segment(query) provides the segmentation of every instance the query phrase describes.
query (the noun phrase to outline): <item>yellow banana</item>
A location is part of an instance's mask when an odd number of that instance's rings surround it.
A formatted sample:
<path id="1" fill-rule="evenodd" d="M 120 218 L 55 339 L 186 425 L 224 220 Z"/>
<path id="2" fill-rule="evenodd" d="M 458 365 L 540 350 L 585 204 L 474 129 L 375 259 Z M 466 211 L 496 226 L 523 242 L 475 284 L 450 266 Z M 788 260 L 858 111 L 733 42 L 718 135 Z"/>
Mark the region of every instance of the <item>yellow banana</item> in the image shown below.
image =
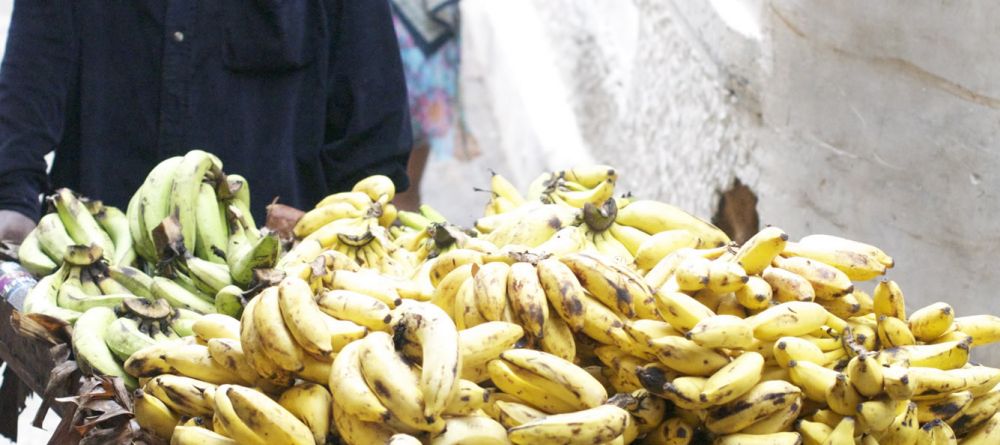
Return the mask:
<path id="1" fill-rule="evenodd" d="M 689 231 L 681 229 L 677 230 L 669 230 L 650 235 L 649 238 L 645 239 L 634 254 L 636 267 L 640 270 L 650 270 L 671 253 L 683 248 L 695 248 L 700 244 L 700 240 L 693 234 Z"/>
<path id="2" fill-rule="evenodd" d="M 383 175 L 371 175 L 361 180 L 354 185 L 351 191 L 365 193 L 372 201 L 379 202 L 391 202 L 395 196 L 395 187 L 391 179 Z"/>
<path id="3" fill-rule="evenodd" d="M 946 421 L 960 414 L 971 404 L 974 399 L 971 391 L 959 391 L 932 399 L 916 401 L 917 405 L 918 421 L 922 424 L 938 419 Z"/>
<path id="4" fill-rule="evenodd" d="M 549 316 L 546 295 L 541 286 L 537 271 L 531 263 L 519 262 L 510 266 L 510 270 L 507 285 L 507 293 L 510 304 L 528 333 L 538 339 L 544 335 L 544 324 Z"/>
<path id="5" fill-rule="evenodd" d="M 468 374 L 469 370 L 484 365 L 491 360 L 498 358 L 502 352 L 511 348 L 524 334 L 523 328 L 516 324 L 496 321 L 486 323 L 467 329 L 458 332 L 460 353 L 462 365 L 462 378 L 477 381 Z"/>
<path id="6" fill-rule="evenodd" d="M 823 248 L 857 253 L 875 258 L 880 263 L 889 268 L 893 267 L 894 261 L 881 250 L 871 245 L 830 235 L 814 234 L 802 238 L 799 243 L 803 245 L 815 248 Z"/>
<path id="7" fill-rule="evenodd" d="M 883 385 L 882 367 L 872 354 L 865 353 L 854 357 L 849 361 L 846 371 L 849 379 L 854 387 L 862 396 L 872 398 L 883 392 Z"/>
<path id="8" fill-rule="evenodd" d="M 957 445 L 958 442 L 954 432 L 948 424 L 938 418 L 922 425 L 916 442 L 920 444 L 935 445 Z"/>
<path id="9" fill-rule="evenodd" d="M 673 417 L 663 422 L 654 429 L 648 433 L 642 443 L 648 445 L 686 445 L 691 444 L 695 433 L 694 427 L 678 417 Z"/>
<path id="10" fill-rule="evenodd" d="M 821 422 L 815 421 L 811 421 L 804 419 L 800 419 L 796 425 L 796 429 L 800 434 L 805 445 L 823 445 L 832 432 L 833 428 Z"/>
<path id="11" fill-rule="evenodd" d="M 927 367 L 932 367 L 940 369 L 953 369 L 960 368 L 968 362 L 971 338 L 963 340 L 934 344 L 901 346 L 880 351 L 878 357 L 879 361 L 886 363 L 908 360 L 910 366 Z"/>
<path id="12" fill-rule="evenodd" d="M 444 433 L 431 439 L 430 445 L 459 445 L 469 443 L 488 445 L 505 445 L 510 443 L 505 428 L 496 421 L 488 417 L 472 415 L 470 416 L 454 417 L 447 419 Z"/>
<path id="13" fill-rule="evenodd" d="M 139 389 L 134 393 L 133 410 L 136 420 L 143 429 L 152 433 L 159 438 L 169 441 L 173 433 L 173 429 L 180 422 L 180 417 L 175 413 L 160 400 L 150 394 Z"/>
<path id="14" fill-rule="evenodd" d="M 136 377 L 151 377 L 161 374 L 177 374 L 207 382 L 217 384 L 235 382 L 244 383 L 239 375 L 218 364 L 212 359 L 207 346 L 195 344 L 186 344 L 178 341 L 155 343 L 133 353 L 125 363 L 124 368 L 128 373 Z"/>
<path id="15" fill-rule="evenodd" d="M 397 308 L 392 323 L 395 332 L 421 345 L 422 353 L 420 387 L 423 392 L 424 408 L 424 415 L 429 418 L 437 416 L 448 404 L 458 389 L 458 381 L 462 367 L 459 335 L 455 325 L 445 312 L 430 303 L 408 302 Z"/>
<path id="16" fill-rule="evenodd" d="M 597 257 L 584 253 L 565 255 L 560 260 L 570 268 L 579 279 L 581 284 L 597 299 L 609 307 L 626 317 L 631 318 L 635 316 L 634 296 L 630 292 L 623 276 Z"/>
<path id="17" fill-rule="evenodd" d="M 725 355 L 712 349 L 703 347 L 687 339 L 680 337 L 667 336 L 652 340 L 651 345 L 660 361 L 671 368 L 688 375 L 697 376 L 706 376 L 711 375 L 729 363 L 729 358 Z"/>
<path id="18" fill-rule="evenodd" d="M 813 287 L 807 279 L 796 273 L 784 269 L 773 267 L 766 267 L 761 276 L 773 290 L 773 299 L 779 302 L 800 301 L 814 301 L 816 295 Z"/>
<path id="19" fill-rule="evenodd" d="M 750 426 L 741 430 L 740 434 L 748 434 L 761 435 L 792 431 L 791 430 L 803 408 L 801 401 L 798 403 L 793 403 L 783 410 L 778 411 L 756 422 Z"/>
<path id="20" fill-rule="evenodd" d="M 297 372 L 304 368 L 303 359 L 304 352 L 295 340 L 285 323 L 280 308 L 278 287 L 268 287 L 256 297 L 258 301 L 253 314 L 254 329 L 258 332 L 259 342 L 262 351 L 276 364 L 281 368 L 287 371 Z"/>
<path id="21" fill-rule="evenodd" d="M 654 234 L 668 230 L 685 229 L 698 236 L 704 244 L 713 247 L 727 244 L 731 241 L 721 230 L 709 223 L 668 204 L 650 200 L 635 200 L 619 210 L 615 221 L 619 224 L 631 226 L 650 234 Z"/>
<path id="22" fill-rule="evenodd" d="M 863 399 L 851 383 L 848 377 L 842 373 L 837 373 L 834 383 L 827 389 L 826 396 L 826 401 L 831 410 L 839 414 L 846 416 L 850 416 L 854 415 L 857 406 Z"/>
<path id="23" fill-rule="evenodd" d="M 846 274 L 835 268 L 820 262 L 800 257 L 778 257 L 773 261 L 776 267 L 798 274 L 807 280 L 813 287 L 816 297 L 821 299 L 828 298 L 836 298 L 853 291 L 853 284 Z"/>
<path id="24" fill-rule="evenodd" d="M 736 291 L 742 288 L 749 279 L 748 275 L 740 265 L 720 258 L 711 262 L 709 266 L 707 288 L 708 290 L 717 294 L 722 294 Z"/>
<path id="25" fill-rule="evenodd" d="M 580 409 L 579 405 L 573 403 L 574 398 L 578 400 L 567 388 L 549 381 L 534 373 L 518 367 L 498 358 L 489 362 L 487 367 L 490 378 L 496 387 L 505 393 L 515 396 L 532 406 L 548 413 L 566 413 L 576 411 Z"/>
<path id="26" fill-rule="evenodd" d="M 269 442 L 291 444 L 314 445 L 313 435 L 308 426 L 301 422 L 297 417 L 268 396 L 253 389 L 237 385 L 225 386 L 226 394 L 236 415 L 255 433 Z"/>
<path id="27" fill-rule="evenodd" d="M 576 331 L 582 330 L 585 324 L 584 307 L 582 302 L 585 290 L 571 269 L 557 259 L 551 258 L 540 261 L 537 265 L 537 270 L 540 284 L 553 308 L 560 317 L 568 323 L 569 327 Z"/>
<path id="28" fill-rule="evenodd" d="M 715 316 L 714 312 L 703 304 L 684 293 L 662 289 L 655 294 L 657 306 L 664 320 L 672 325 L 676 328 L 684 331 L 688 331 L 698 324 L 701 320 Z"/>
<path id="29" fill-rule="evenodd" d="M 714 348 L 745 349 L 754 341 L 752 326 L 743 319 L 729 315 L 717 315 L 703 319 L 684 335 L 689 339 L 703 347 Z"/>
<path id="30" fill-rule="evenodd" d="M 497 421 L 507 428 L 512 428 L 548 416 L 548 414 L 532 407 L 521 403 L 499 400 L 494 402 L 498 412 Z"/>
<path id="31" fill-rule="evenodd" d="M 393 430 L 382 422 L 376 422 L 364 421 L 353 415 L 346 412 L 341 406 L 341 397 L 336 397 L 333 406 L 333 420 L 341 440 L 348 445 L 357 445 L 380 444 L 388 443 L 390 439 L 394 434 Z"/>
<path id="32" fill-rule="evenodd" d="M 817 245 L 816 243 L 788 242 L 781 254 L 788 257 L 802 257 L 829 265 L 843 272 L 853 281 L 867 281 L 885 274 L 887 266 L 879 262 L 877 258 L 864 252 L 858 252 L 832 246 Z"/>
<path id="33" fill-rule="evenodd" d="M 818 402 L 826 402 L 827 393 L 829 388 L 835 384 L 838 373 L 835 371 L 814 363 L 806 361 L 797 361 L 793 360 L 788 363 L 788 370 L 791 381 L 796 385 L 801 388 L 803 393 L 811 400 Z"/>
<path id="34" fill-rule="evenodd" d="M 221 314 L 207 314 L 198 318 L 192 325 L 192 329 L 199 338 L 205 341 L 216 338 L 220 338 L 240 340 L 240 324 L 239 320 L 230 316 Z"/>
<path id="35" fill-rule="evenodd" d="M 481 315 L 488 321 L 502 321 L 504 312 L 508 304 L 507 293 L 507 285 L 510 266 L 502 262 L 488 262 L 479 267 L 474 277 L 474 292 L 476 307 Z"/>
<path id="36" fill-rule="evenodd" d="M 526 423 L 510 429 L 509 434 L 511 441 L 516 444 L 535 444 L 540 443 L 557 444 L 600 443 L 609 441 L 624 433 L 629 413 L 619 407 L 611 405 L 601 405 L 587 410 L 564 414 L 552 415 Z"/>
<path id="37" fill-rule="evenodd" d="M 439 431 L 443 425 L 440 418 L 426 415 L 426 403 L 418 377 L 412 373 L 409 365 L 395 350 L 391 336 L 383 332 L 372 332 L 365 338 L 363 348 L 360 352 L 361 367 L 365 380 L 381 401 L 399 421 L 411 428 L 429 431 Z M 452 393 L 444 396 L 450 397 Z"/>
<path id="38" fill-rule="evenodd" d="M 812 332 L 823 326 L 827 319 L 829 314 L 822 306 L 812 302 L 792 301 L 794 302 L 785 302 L 767 309 L 754 316 L 751 322 L 754 327 L 754 337 L 765 340 L 775 340 L 784 336 L 798 336 Z"/>
<path id="39" fill-rule="evenodd" d="M 431 302 L 446 311 L 450 316 L 454 316 L 453 312 L 455 305 L 456 295 L 462 284 L 473 277 L 473 268 L 479 266 L 475 264 L 464 264 L 451 271 L 434 289 Z"/>
<path id="40" fill-rule="evenodd" d="M 907 321 L 904 296 L 898 285 L 893 281 L 889 280 L 885 280 L 878 283 L 873 293 L 873 309 L 876 316 L 884 315 L 894 317 L 903 321 Z"/>
<path id="41" fill-rule="evenodd" d="M 879 439 L 879 444 L 892 445 L 910 445 L 915 444 L 919 434 L 919 425 L 916 418 L 916 404 L 911 402 L 907 406 L 904 412 L 895 417 L 887 430 L 883 433 Z"/>
<path id="42" fill-rule="evenodd" d="M 605 402 L 608 396 L 604 387 L 586 371 L 569 361 L 548 353 L 527 349 L 512 349 L 501 353 L 500 358 L 514 365 L 534 373 L 545 379 L 556 383 L 567 388 L 575 395 L 578 409 L 592 408 Z"/>
<path id="43" fill-rule="evenodd" d="M 170 441 L 171 445 L 238 445 L 237 441 L 223 435 L 214 432 L 208 429 L 197 426 L 184 426 L 178 425 L 175 428 Z"/>
<path id="44" fill-rule="evenodd" d="M 915 391 L 915 382 L 910 379 L 907 368 L 901 365 L 894 364 L 889 366 L 884 366 L 882 370 L 883 380 L 883 390 L 886 395 L 895 400 L 907 400 L 913 398 Z"/>
<path id="45" fill-rule="evenodd" d="M 326 442 L 330 429 L 332 398 L 329 392 L 324 386 L 311 383 L 302 383 L 285 390 L 278 400 L 279 404 L 291 413 L 309 428 L 316 444 L 321 444 Z"/>
<path id="46" fill-rule="evenodd" d="M 383 422 L 389 418 L 389 412 L 366 382 L 361 370 L 361 358 L 360 353 L 364 345 L 364 340 L 347 344 L 340 352 L 334 360 L 329 380 L 329 386 L 332 393 L 336 396 L 337 404 L 349 415 L 366 422 Z"/>
<path id="47" fill-rule="evenodd" d="M 214 407 L 214 418 L 221 426 L 225 430 L 226 434 L 240 443 L 251 445 L 263 445 L 267 444 L 267 440 L 263 437 L 259 435 L 252 429 L 237 415 L 227 394 L 231 385 L 221 385 L 215 392 L 213 397 Z"/>
<path id="48" fill-rule="evenodd" d="M 711 376 L 706 382 L 699 397 L 701 401 L 716 405 L 728 403 L 742 396 L 759 382 L 764 365 L 764 358 L 757 352 L 745 352 Z"/>
<path id="49" fill-rule="evenodd" d="M 761 277 L 755 276 L 750 276 L 746 284 L 735 292 L 735 296 L 740 305 L 751 310 L 763 310 L 770 306 L 772 301 L 772 289 L 769 283 Z"/>
<path id="50" fill-rule="evenodd" d="M 780 254 L 785 247 L 788 236 L 784 231 L 776 227 L 770 226 L 761 230 L 742 245 L 731 260 L 742 267 L 748 274 L 757 275 L 770 265 L 774 258 Z"/>
<path id="51" fill-rule="evenodd" d="M 351 321 L 374 331 L 384 330 L 388 328 L 391 315 L 389 306 L 376 298 L 356 292 L 344 290 L 330 290 L 322 293 L 316 301 L 320 310 L 334 318 Z"/>
<path id="52" fill-rule="evenodd" d="M 166 404 L 172 411 L 182 415 L 191 416 L 204 416 L 211 415 L 214 410 L 214 393 L 217 387 L 215 385 L 191 378 L 166 374 L 151 378 L 145 385 L 143 390 Z"/>
<path id="53" fill-rule="evenodd" d="M 288 277 L 280 283 L 277 298 L 281 316 L 288 330 L 299 345 L 307 352 L 317 357 L 328 359 L 332 359 L 333 349 L 331 342 L 331 334 L 325 322 L 325 318 L 316 302 L 312 291 L 309 286 L 304 280 L 294 277 Z"/>
<path id="54" fill-rule="evenodd" d="M 255 369 L 250 366 L 245 353 L 239 340 L 235 340 L 226 338 L 212 338 L 207 341 L 207 347 L 210 355 L 217 365 L 225 368 L 232 374 L 238 375 L 241 382 L 253 383 L 257 381 L 259 377 Z"/>
<path id="55" fill-rule="evenodd" d="M 331 281 L 329 285 L 329 289 L 339 289 L 352 291 L 368 295 L 377 299 L 392 308 L 399 304 L 401 298 L 392 283 L 380 275 L 372 271 L 364 270 L 360 270 L 356 272 L 348 270 L 336 270 L 332 275 Z"/>
<path id="56" fill-rule="evenodd" d="M 781 381 L 766 381 L 757 384 L 742 396 L 733 401 L 709 410 L 705 423 L 706 428 L 717 434 L 729 434 L 737 432 L 752 425 L 755 421 L 782 410 L 794 403 L 799 403 L 801 392 L 799 388 L 787 382 Z"/>
<path id="57" fill-rule="evenodd" d="M 911 345 L 916 344 L 916 340 L 907 323 L 897 318 L 883 315 L 878 317 L 877 331 L 883 347 L 891 347 Z"/>
<path id="58" fill-rule="evenodd" d="M 1000 317 L 984 314 L 954 318 L 954 324 L 956 330 L 972 337 L 972 342 L 971 346 L 975 347 L 989 344 L 1000 341 Z"/>
<path id="59" fill-rule="evenodd" d="M 790 361 L 807 361 L 819 364 L 824 361 L 823 351 L 813 343 L 807 340 L 797 337 L 780 337 L 774 344 L 773 351 L 773 355 L 778 365 L 782 367 L 787 367 Z"/>
<path id="60" fill-rule="evenodd" d="M 543 337 L 537 341 L 541 350 L 569 361 L 576 360 L 576 342 L 572 332 L 567 323 L 558 317 L 550 317 L 544 325 L 543 333 Z"/>

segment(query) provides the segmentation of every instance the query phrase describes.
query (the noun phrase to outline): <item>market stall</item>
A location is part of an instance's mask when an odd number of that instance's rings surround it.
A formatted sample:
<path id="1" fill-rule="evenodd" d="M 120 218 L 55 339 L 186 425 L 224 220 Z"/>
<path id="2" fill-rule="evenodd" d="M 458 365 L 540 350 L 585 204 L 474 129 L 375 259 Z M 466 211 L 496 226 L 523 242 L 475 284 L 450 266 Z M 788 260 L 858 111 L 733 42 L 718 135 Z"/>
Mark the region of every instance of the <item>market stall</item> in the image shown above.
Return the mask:
<path id="1" fill-rule="evenodd" d="M 154 167 L 124 212 L 62 188 L 49 198 L 53 208 L 17 249 L 18 264 L 33 276 L 26 286 L 5 286 L 7 300 L 0 315 L 13 321 L 0 332 L 0 356 L 65 417 L 52 442 L 108 443 L 475 444 L 598 443 L 686 444 L 911 443 L 996 443 L 1000 438 L 1000 369 L 979 365 L 969 358 L 974 347 L 1000 341 L 1000 317 L 957 313 L 945 302 L 908 309 L 901 286 L 887 277 L 895 260 L 873 245 L 825 234 L 788 234 L 776 227 L 765 227 L 739 246 L 717 227 L 668 204 L 616 190 L 619 172 L 610 166 L 588 165 L 540 174 L 524 192 L 493 174 L 489 202 L 473 227 L 457 227 L 429 206 L 410 213 L 393 206 L 394 186 L 386 176 L 371 176 L 300 214 L 289 208 L 294 225 L 262 227 L 252 218 L 246 180 L 226 172 L 215 155 L 197 150 Z M 5 269 L 5 279 L 24 275 Z"/>

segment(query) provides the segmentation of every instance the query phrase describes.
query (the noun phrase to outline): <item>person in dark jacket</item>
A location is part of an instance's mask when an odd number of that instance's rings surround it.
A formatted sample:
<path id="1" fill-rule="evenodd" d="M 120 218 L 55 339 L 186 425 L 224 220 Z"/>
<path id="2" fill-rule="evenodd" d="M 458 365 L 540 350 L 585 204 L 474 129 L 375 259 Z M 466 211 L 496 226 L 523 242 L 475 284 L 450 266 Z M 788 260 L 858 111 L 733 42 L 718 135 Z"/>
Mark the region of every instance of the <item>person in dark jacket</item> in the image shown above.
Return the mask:
<path id="1" fill-rule="evenodd" d="M 377 172 L 391 177 L 400 191 L 407 188 L 406 164 L 412 142 L 406 90 L 390 9 L 386 0 L 139 0 L 120 2 L 81 0 L 44 1 L 22 0 L 15 2 L 4 61 L 0 69 L 0 239 L 20 241 L 43 211 L 39 196 L 64 186 L 123 209 L 150 169 L 162 160 L 198 148 L 218 154 L 227 172 L 242 174 L 250 181 L 254 212 L 259 214 L 274 197 L 294 207 L 311 207 L 325 195 L 350 188 L 355 181 Z M 55 157 L 49 174 L 43 157 L 54 149 Z"/>

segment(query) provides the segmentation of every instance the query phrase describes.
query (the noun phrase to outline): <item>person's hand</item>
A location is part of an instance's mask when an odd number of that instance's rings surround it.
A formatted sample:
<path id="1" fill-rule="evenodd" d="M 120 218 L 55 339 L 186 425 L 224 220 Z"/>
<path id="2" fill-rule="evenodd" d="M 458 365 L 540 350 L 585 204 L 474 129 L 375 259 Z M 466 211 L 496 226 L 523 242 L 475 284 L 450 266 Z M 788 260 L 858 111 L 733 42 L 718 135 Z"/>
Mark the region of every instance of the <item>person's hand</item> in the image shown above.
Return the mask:
<path id="1" fill-rule="evenodd" d="M 28 234 L 36 225 L 34 221 L 18 212 L 9 210 L 0 210 L 0 240 L 20 244 Z"/>

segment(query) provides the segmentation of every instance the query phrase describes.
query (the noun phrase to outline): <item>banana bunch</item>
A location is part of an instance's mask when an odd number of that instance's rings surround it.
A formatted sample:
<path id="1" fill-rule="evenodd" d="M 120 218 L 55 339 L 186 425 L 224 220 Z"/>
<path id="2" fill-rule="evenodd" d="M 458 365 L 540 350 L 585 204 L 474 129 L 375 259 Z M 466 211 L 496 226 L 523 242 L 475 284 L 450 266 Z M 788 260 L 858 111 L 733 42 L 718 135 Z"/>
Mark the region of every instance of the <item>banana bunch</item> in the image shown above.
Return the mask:
<path id="1" fill-rule="evenodd" d="M 487 253 L 497 251 L 496 245 L 480 237 L 477 231 L 465 229 L 456 225 L 448 223 L 437 211 L 425 204 L 420 206 L 420 213 L 400 211 L 398 217 L 400 224 L 389 227 L 389 232 L 395 245 L 413 253 L 415 261 L 421 262 L 441 255 L 455 249 L 469 249 Z"/>
<path id="2" fill-rule="evenodd" d="M 160 267 L 165 263 L 188 257 L 192 257 L 215 264 L 229 275 L 225 282 L 247 288 L 254 279 L 254 270 L 270 268 L 274 265 L 280 252 L 280 243 L 275 234 L 259 230 L 251 214 L 249 184 L 240 175 L 226 175 L 222 170 L 222 163 L 215 155 L 201 150 L 192 150 L 186 154 L 165 160 L 153 168 L 130 201 L 127 211 L 128 229 L 138 254 L 150 264 Z M 211 281 L 200 285 L 202 291 L 213 295 L 222 287 Z"/>
<path id="3" fill-rule="evenodd" d="M 95 372 L 119 376 L 136 388 L 135 419 L 149 432 L 176 443 L 517 444 L 835 444 L 1000 443 L 1000 370 L 970 361 L 971 348 L 1000 341 L 1000 318 L 990 315 L 960 316 L 944 301 L 908 312 L 900 285 L 888 279 L 860 289 L 893 267 L 893 259 L 874 246 L 830 235 L 810 235 L 794 241 L 778 227 L 767 227 L 739 246 L 714 226 L 661 201 L 613 196 L 617 173 L 607 166 L 589 166 L 543 174 L 522 194 L 501 175 L 492 175 L 490 203 L 472 231 L 457 227 L 427 205 L 417 213 L 395 211 L 393 182 L 379 175 L 364 179 L 350 191 L 329 196 L 297 222 L 297 243 L 286 253 L 253 226 L 238 179 L 223 175 L 212 155 L 194 153 L 159 165 L 133 200 L 128 220 L 140 256 L 156 236 L 153 276 L 105 258 L 105 246 L 93 241 L 82 246 L 67 233 L 66 246 L 25 302 L 30 310 L 76 321 L 73 345 L 79 360 Z M 217 215 L 227 237 L 201 241 L 202 207 L 189 178 L 204 191 L 204 212 Z M 172 201 L 194 195 L 196 224 L 187 224 Z M 276 264 L 277 274 L 259 271 Z"/>
<path id="4" fill-rule="evenodd" d="M 276 443 L 302 445 L 324 444 L 331 431 L 331 396 L 324 386 L 308 383 L 301 383 L 286 389 L 275 398 L 250 387 L 234 384 L 214 384 L 192 378 L 164 374 L 149 379 L 141 389 L 136 390 L 134 411 L 136 420 L 142 428 L 175 445 L 216 444 L 261 444 Z"/>
<path id="5" fill-rule="evenodd" d="M 288 268 L 309 263 L 325 250 L 337 250 L 363 261 L 374 260 L 374 264 L 379 264 L 379 259 L 395 249 L 388 241 L 388 233 L 384 230 L 397 220 L 398 211 L 391 201 L 395 195 L 395 186 L 389 177 L 374 174 L 358 182 L 351 191 L 332 194 L 322 200 L 311 210 L 307 211 L 295 225 L 293 232 L 299 241 L 284 257 L 277 267 Z M 399 261 L 393 258 L 392 263 Z"/>
<path id="6" fill-rule="evenodd" d="M 19 263 L 36 276 L 44 276 L 55 272 L 64 261 L 70 246 L 76 245 L 89 246 L 96 246 L 109 264 L 115 266 L 131 266 L 135 262 L 136 254 L 128 228 L 128 221 L 126 215 L 115 207 L 105 206 L 100 202 L 79 197 L 70 190 L 62 187 L 47 199 L 56 210 L 43 216 L 34 230 L 27 235 L 18 249 Z"/>

